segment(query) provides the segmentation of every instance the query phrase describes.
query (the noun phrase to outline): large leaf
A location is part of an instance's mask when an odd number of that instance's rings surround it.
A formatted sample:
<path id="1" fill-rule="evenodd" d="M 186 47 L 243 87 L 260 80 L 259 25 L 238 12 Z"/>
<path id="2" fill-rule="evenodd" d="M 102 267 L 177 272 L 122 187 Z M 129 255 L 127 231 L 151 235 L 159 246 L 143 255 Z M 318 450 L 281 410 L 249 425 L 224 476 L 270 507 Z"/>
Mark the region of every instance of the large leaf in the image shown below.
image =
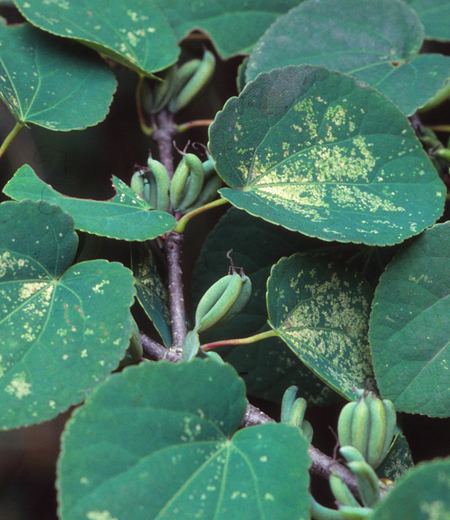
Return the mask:
<path id="1" fill-rule="evenodd" d="M 99 201 L 73 198 L 61 194 L 40 179 L 29 165 L 23 165 L 4 188 L 3 192 L 15 200 L 29 199 L 38 202 L 45 201 L 52 204 L 56 204 L 72 216 L 76 229 L 90 233 L 117 239 L 142 241 L 152 239 L 162 235 L 174 227 L 176 222 L 173 216 L 165 212 L 151 210 L 149 205 L 142 199 L 135 194 L 133 190 L 119 179 L 113 176 L 113 185 L 117 192 L 116 196 L 107 201 Z"/>
<path id="2" fill-rule="evenodd" d="M 450 473 L 450 458 L 421 464 L 407 472 L 404 476 L 389 493 L 385 499 L 379 503 L 370 520 L 390 520 L 394 519 L 423 520 L 445 520 L 449 518 L 450 512 L 450 495 L 449 491 Z"/>
<path id="3" fill-rule="evenodd" d="M 116 81 L 114 75 L 101 59 L 91 51 L 65 43 L 26 24 L 22 26 L 8 27 L 0 24 L 0 96 L 18 121 L 22 124 L 32 123 L 53 130 L 65 130 L 82 129 L 96 124 L 103 120 L 108 112 L 116 86 Z"/>
<path id="4" fill-rule="evenodd" d="M 148 243 L 135 243 L 132 247 L 132 256 L 131 260 L 133 273 L 134 274 L 138 300 L 145 312 L 152 322 L 160 335 L 166 347 L 170 347 L 172 343 L 171 327 L 168 290 L 160 276 L 154 258 L 153 253 Z"/>
<path id="5" fill-rule="evenodd" d="M 203 294 L 214 282 L 227 273 L 230 263 L 226 255 L 228 251 L 233 250 L 232 255 L 235 265 L 241 266 L 252 281 L 252 295 L 249 302 L 240 314 L 230 322 L 219 328 L 201 334 L 202 343 L 225 339 L 246 337 L 267 330 L 266 285 L 271 266 L 283 256 L 291 255 L 298 251 L 336 249 L 336 244 L 329 244 L 280 228 L 232 207 L 208 235 L 197 261 L 192 284 L 193 310 Z M 232 364 L 244 380 L 249 394 L 261 397 L 280 401 L 287 387 L 295 385 L 300 389 L 298 394 L 315 404 L 324 404 L 336 395 L 305 366 L 293 352 L 279 338 L 273 337 L 251 344 L 234 347 L 220 347 L 217 351 L 226 361 Z"/>
<path id="6" fill-rule="evenodd" d="M 81 402 L 91 390 L 117 366 L 128 345 L 131 332 L 131 316 L 129 311 L 135 292 L 131 272 L 120 264 L 99 260 L 81 263 L 69 268 L 77 249 L 77 238 L 71 218 L 57 207 L 44 202 L 38 203 L 27 201 L 20 203 L 10 201 L 0 205 L 0 360 L 0 429 L 7 429 L 31 424 L 52 418 L 72 405 Z"/>
<path id="7" fill-rule="evenodd" d="M 257 44 L 246 66 L 246 81 L 254 79 L 258 73 L 278 67 L 307 64 L 318 66 L 322 65 L 351 75 L 375 87 L 389 98 L 407 115 L 411 115 L 439 91 L 450 74 L 450 57 L 434 54 L 418 55 L 423 42 L 423 28 L 415 11 L 400 0 L 365 0 L 363 10 L 360 0 L 307 0 L 278 19 Z"/>
<path id="8" fill-rule="evenodd" d="M 222 188 L 219 193 L 235 206 L 270 222 L 326 240 L 361 242 L 371 245 L 388 245 L 398 243 L 430 226 L 442 214 L 445 194 L 445 188 L 404 115 L 388 100 L 374 89 L 359 83 L 351 77 L 319 67 L 291 66 L 260 75 L 243 90 L 239 97 L 230 99 L 210 127 L 210 147 L 219 174 L 231 188 Z"/>
<path id="9" fill-rule="evenodd" d="M 375 294 L 370 324 L 370 338 L 375 372 L 381 395 L 393 401 L 397 410 L 412 413 L 419 413 L 435 417 L 450 417 L 450 347 L 449 343 L 450 327 L 448 318 L 450 311 L 450 276 L 448 268 L 450 257 L 450 223 L 445 223 L 430 228 L 402 251 L 390 264 L 381 278 Z"/>
<path id="10" fill-rule="evenodd" d="M 122 518 L 128 520 L 213 518 L 217 520 L 255 520 L 273 518 L 278 520 L 309 519 L 308 478 L 309 457 L 307 453 L 308 444 L 297 428 L 276 424 L 246 428 L 235 433 L 242 419 L 246 406 L 244 385 L 230 365 L 198 360 L 176 365 L 164 362 L 142 364 L 115 375 L 88 398 L 84 406 L 76 411 L 63 436 L 63 447 L 58 466 L 58 483 L 61 520 Z"/>
<path id="11" fill-rule="evenodd" d="M 77 40 L 144 75 L 164 69 L 176 61 L 179 51 L 176 38 L 169 22 L 152 0 L 128 0 L 124 2 L 112 2 L 108 0 L 64 0 L 59 2 L 36 0 L 15 0 L 16 5 L 30 22 L 38 27 L 56 35 Z"/>
<path id="12" fill-rule="evenodd" d="M 308 366 L 332 388 L 349 399 L 356 399 L 355 389 L 365 387 L 368 378 L 373 377 L 370 353 L 367 336 L 369 309 L 372 294 L 369 286 L 359 275 L 326 259 L 305 257 L 298 253 L 289 258 L 283 258 L 273 267 L 267 286 L 267 303 L 270 325 L 299 357 Z"/>
<path id="13" fill-rule="evenodd" d="M 386 457 L 383 461 L 380 466 L 377 467 L 376 472 L 379 478 L 386 478 L 395 482 L 401 478 L 405 472 L 414 466 L 411 451 L 408 443 L 404 435 L 400 432 L 395 435 L 394 441 Z"/>
<path id="14" fill-rule="evenodd" d="M 408 4 L 415 9 L 425 29 L 426 38 L 448 41 L 450 40 L 450 3 L 446 0 L 403 0 Z"/>

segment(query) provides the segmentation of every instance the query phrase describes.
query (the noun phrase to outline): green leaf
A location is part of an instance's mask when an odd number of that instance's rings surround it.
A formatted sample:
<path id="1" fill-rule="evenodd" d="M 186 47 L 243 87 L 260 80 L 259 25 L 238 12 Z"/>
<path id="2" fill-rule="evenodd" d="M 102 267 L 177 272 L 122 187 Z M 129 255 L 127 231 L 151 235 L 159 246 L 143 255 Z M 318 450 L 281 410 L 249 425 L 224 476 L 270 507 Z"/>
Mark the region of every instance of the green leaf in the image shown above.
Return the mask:
<path id="1" fill-rule="evenodd" d="M 298 253 L 288 258 L 283 258 L 273 267 L 267 285 L 267 303 L 270 325 L 299 357 L 308 366 L 332 388 L 349 399 L 356 399 L 355 388 L 364 388 L 368 378 L 373 376 L 367 335 L 369 308 L 372 295 L 370 287 L 359 275 L 326 259 L 305 257 Z"/>
<path id="2" fill-rule="evenodd" d="M 450 312 L 450 278 L 448 267 L 450 256 L 450 223 L 435 225 L 408 245 L 388 266 L 381 278 L 375 294 L 370 323 L 370 338 L 375 372 L 381 395 L 393 401 L 398 411 L 423 414 L 434 417 L 450 417 L 450 352 L 449 341 L 450 329 L 448 317 Z"/>
<path id="3" fill-rule="evenodd" d="M 404 476 L 389 493 L 385 499 L 379 503 L 375 509 L 371 520 L 391 520 L 395 518 L 413 520 L 445 520 L 449 518 L 450 512 L 450 495 L 449 491 L 450 473 L 450 458 L 420 464 L 407 472 Z"/>
<path id="4" fill-rule="evenodd" d="M 348 241 L 373 245 L 392 245 L 418 233 L 431 224 L 442 214 L 445 194 L 445 187 L 410 126 L 407 118 L 388 100 L 374 89 L 359 83 L 351 77 L 319 67 L 291 66 L 260 75 L 243 90 L 239 97 L 230 99 L 210 127 L 210 150 L 215 160 L 218 173 L 231 188 L 222 188 L 219 193 L 235 206 L 268 221 L 305 234 L 328 240 Z"/>
<path id="5" fill-rule="evenodd" d="M 64 0 L 59 2 L 36 0 L 15 0 L 16 5 L 27 20 L 38 27 L 53 34 L 76 40 L 87 45 L 143 75 L 149 75 L 153 72 L 164 69 L 176 62 L 179 52 L 176 37 L 167 19 L 152 0 L 128 0 L 124 2 L 112 2 L 108 0 Z"/>
<path id="6" fill-rule="evenodd" d="M 446 41 L 450 41 L 450 5 L 448 0 L 403 0 L 408 4 L 416 11 L 424 27 L 426 38 Z"/>
<path id="7" fill-rule="evenodd" d="M 219 520 L 255 520 L 273 518 L 278 520 L 309 519 L 308 477 L 309 457 L 307 453 L 308 444 L 298 428 L 277 424 L 269 424 L 242 429 L 236 433 L 246 408 L 244 385 L 230 366 L 212 361 L 196 359 L 188 363 L 145 363 L 114 375 L 86 400 L 85 405 L 74 413 L 63 435 L 63 447 L 58 466 L 58 483 L 61 520 L 121 518 L 129 520 L 213 518 Z"/>
<path id="8" fill-rule="evenodd" d="M 113 177 L 113 185 L 117 192 L 115 197 L 107 201 L 100 201 L 72 198 L 61 194 L 40 179 L 29 165 L 24 165 L 19 169 L 3 190 L 5 194 L 16 200 L 29 199 L 38 202 L 45 201 L 52 204 L 56 204 L 72 216 L 76 229 L 94 234 L 111 238 L 132 241 L 142 241 L 156 238 L 171 230 L 176 224 L 175 217 L 165 212 L 151 210 L 149 205 L 134 193 L 132 189 L 116 177 Z"/>
<path id="9" fill-rule="evenodd" d="M 168 290 L 166 286 L 159 275 L 152 251 L 148 243 L 137 243 L 132 245 L 132 258 L 131 260 L 138 300 L 145 312 L 152 322 L 160 335 L 165 346 L 169 348 L 172 344 L 171 326 L 169 306 L 169 299 Z"/>
<path id="10" fill-rule="evenodd" d="M 411 451 L 408 442 L 403 434 L 400 433 L 395 436 L 394 441 L 385 459 L 382 463 L 376 470 L 376 472 L 379 478 L 386 478 L 395 482 L 401 478 L 405 472 L 414 466 Z"/>
<path id="11" fill-rule="evenodd" d="M 247 305 L 239 315 L 226 325 L 201 334 L 202 343 L 226 339 L 247 337 L 268 329 L 265 297 L 267 280 L 271 266 L 283 256 L 291 255 L 296 252 L 314 249 L 323 251 L 333 247 L 328 244 L 275 226 L 232 207 L 222 218 L 205 240 L 195 268 L 192 285 L 193 312 L 201 297 L 211 285 L 227 272 L 230 263 L 226 255 L 229 250 L 233 249 L 232 255 L 235 265 L 242 267 L 252 282 L 252 295 Z M 311 403 L 323 404 L 335 398 L 335 394 L 303 364 L 293 352 L 279 338 L 273 337 L 256 343 L 234 347 L 221 347 L 216 350 L 226 361 L 232 364 L 244 380 L 249 394 L 271 400 L 281 401 L 286 388 L 295 384 L 299 389 L 299 394 Z"/>
<path id="12" fill-rule="evenodd" d="M 362 10 L 360 0 L 308 0 L 278 19 L 259 41 L 250 57 L 246 70 L 247 81 L 254 79 L 261 72 L 266 72 L 277 67 L 306 64 L 322 66 L 348 74 L 375 87 L 389 98 L 407 115 L 411 115 L 439 91 L 450 74 L 450 57 L 434 54 L 418 55 L 423 42 L 423 28 L 415 11 L 400 0 L 365 0 Z"/>
<path id="13" fill-rule="evenodd" d="M 282 14 L 298 4 L 300 0 L 252 0 L 251 2 L 238 0 L 217 0 L 200 4 L 195 0 L 186 0 L 182 2 L 175 0 L 155 0 L 169 20 L 179 40 L 183 38 L 194 29 L 200 29 L 211 37 L 220 55 L 225 58 L 238 53 L 248 53 L 267 28 Z"/>
<path id="14" fill-rule="evenodd" d="M 32 123 L 53 130 L 65 131 L 85 128 L 96 124 L 103 120 L 108 112 L 116 86 L 116 81 L 113 73 L 96 54 L 82 48 L 67 44 L 28 25 L 7 27 L 0 24 L 0 96 L 18 121 L 22 124 Z"/>
<path id="15" fill-rule="evenodd" d="M 131 332 L 131 319 L 130 310 L 135 292 L 131 272 L 120 264 L 100 260 L 85 262 L 69 267 L 76 252 L 77 240 L 72 219 L 59 208 L 43 202 L 37 203 L 27 201 L 20 203 L 10 201 L 0 204 L 0 299 L 2 303 L 0 314 L 0 406 L 1 410 L 0 429 L 8 429 L 44 421 L 78 403 L 116 367 L 127 349 Z"/>

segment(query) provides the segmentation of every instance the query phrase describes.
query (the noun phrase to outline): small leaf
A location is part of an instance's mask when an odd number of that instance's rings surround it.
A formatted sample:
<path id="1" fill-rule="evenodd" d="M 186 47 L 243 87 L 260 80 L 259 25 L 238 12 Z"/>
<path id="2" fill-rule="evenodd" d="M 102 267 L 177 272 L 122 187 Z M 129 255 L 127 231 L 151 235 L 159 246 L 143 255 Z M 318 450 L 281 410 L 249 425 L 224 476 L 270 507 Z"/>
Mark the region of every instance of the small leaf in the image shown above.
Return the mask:
<path id="1" fill-rule="evenodd" d="M 131 272 L 120 264 L 100 260 L 85 262 L 69 267 L 76 252 L 77 240 L 72 219 L 59 208 L 48 203 L 21 202 L 5 202 L 0 205 L 0 299 L 2 303 L 0 318 L 0 404 L 1 410 L 0 429 L 9 429 L 44 421 L 78 403 L 116 367 L 127 349 L 131 332 L 131 319 L 130 310 L 135 292 Z"/>
<path id="2" fill-rule="evenodd" d="M 425 30 L 425 35 L 427 39 L 433 39 L 446 41 L 450 41 L 450 5 L 448 0 L 403 0 L 408 4 L 417 12 Z"/>
<path id="3" fill-rule="evenodd" d="M 60 2 L 36 0 L 15 0 L 16 4 L 25 18 L 37 27 L 56 35 L 76 40 L 87 45 L 143 75 L 148 75 L 152 72 L 162 70 L 176 62 L 179 52 L 176 38 L 166 18 L 152 0 L 127 0 L 127 2 L 112 2 L 108 0 L 64 0 Z"/>
<path id="4" fill-rule="evenodd" d="M 258 73 L 287 65 L 308 65 L 322 66 L 348 74 L 375 87 L 389 98 L 407 115 L 411 115 L 441 89 L 450 74 L 450 58 L 437 54 L 419 54 L 423 41 L 423 28 L 415 11 L 400 0 L 365 0 L 362 10 L 360 0 L 307 0 L 275 22 L 256 45 L 246 67 L 246 81 L 254 79 Z"/>
<path id="5" fill-rule="evenodd" d="M 78 520 L 103 514 L 103 518 L 122 518 L 130 520 L 214 518 L 218 520 L 309 519 L 308 477 L 309 457 L 307 453 L 308 446 L 299 429 L 279 424 L 269 424 L 242 429 L 236 433 L 246 408 L 244 385 L 230 366 L 213 361 L 196 359 L 188 363 L 145 363 L 114 375 L 86 400 L 85 405 L 77 410 L 68 424 L 62 440 L 63 447 L 58 466 L 58 483 L 61 520 Z"/>
<path id="6" fill-rule="evenodd" d="M 391 520 L 395 518 L 401 518 L 411 520 L 425 520 L 429 519 L 444 520 L 449 517 L 450 509 L 450 496 L 449 492 L 450 472 L 450 458 L 420 464 L 406 473 L 396 484 L 395 488 L 376 506 L 370 520 Z"/>
<path id="7" fill-rule="evenodd" d="M 107 201 L 99 201 L 73 198 L 61 194 L 40 179 L 29 165 L 23 165 L 16 173 L 12 179 L 8 182 L 3 191 L 7 195 L 14 199 L 19 200 L 29 199 L 38 202 L 43 201 L 60 206 L 63 210 L 71 215 L 74 220 L 75 228 L 90 233 L 111 238 L 133 241 L 142 241 L 156 238 L 171 230 L 176 224 L 175 218 L 168 213 L 154 210 L 150 210 L 150 206 L 142 199 L 136 195 L 132 189 L 116 177 L 113 177 L 113 185 L 117 192 L 115 197 Z"/>
<path id="8" fill-rule="evenodd" d="M 299 357 L 303 362 L 336 391 L 349 399 L 357 399 L 355 389 L 366 386 L 367 379 L 373 377 L 367 334 L 371 290 L 367 283 L 357 274 L 326 259 L 309 257 L 296 254 L 288 258 L 283 258 L 273 267 L 267 286 L 267 303 L 270 325 Z"/>
<path id="9" fill-rule="evenodd" d="M 65 43 L 26 24 L 22 26 L 7 27 L 0 24 L 0 96 L 18 121 L 22 124 L 32 123 L 53 130 L 65 131 L 84 128 L 95 125 L 104 119 L 108 112 L 116 86 L 116 81 L 113 73 L 95 53 Z"/>
<path id="10" fill-rule="evenodd" d="M 376 289 L 370 323 L 370 340 L 375 372 L 381 395 L 393 401 L 398 411 L 423 414 L 433 417 L 450 417 L 450 352 L 449 341 L 450 329 L 448 317 L 450 312 L 450 278 L 448 267 L 450 256 L 450 223 L 433 226 L 404 248 L 388 266 Z"/>
<path id="11" fill-rule="evenodd" d="M 169 306 L 169 299 L 168 290 L 160 276 L 157 269 L 151 248 L 148 243 L 134 243 L 132 246 L 132 256 L 131 260 L 138 300 L 145 312 L 152 322 L 160 335 L 165 346 L 169 348 L 172 344 L 171 326 Z"/>
<path id="12" fill-rule="evenodd" d="M 376 472 L 379 478 L 386 478 L 395 482 L 400 479 L 407 470 L 411 469 L 414 465 L 410 448 L 408 443 L 404 435 L 399 432 L 395 437 L 392 445 L 385 459 L 379 467 L 377 467 Z"/>
<path id="13" fill-rule="evenodd" d="M 215 159 L 217 172 L 231 188 L 222 188 L 219 193 L 235 206 L 268 221 L 302 233 L 324 239 L 378 245 L 392 245 L 422 231 L 442 214 L 445 195 L 445 188 L 405 116 L 383 95 L 348 76 L 319 67 L 301 66 L 274 70 L 260 75 L 243 90 L 239 97 L 230 99 L 210 127 L 210 150 Z"/>

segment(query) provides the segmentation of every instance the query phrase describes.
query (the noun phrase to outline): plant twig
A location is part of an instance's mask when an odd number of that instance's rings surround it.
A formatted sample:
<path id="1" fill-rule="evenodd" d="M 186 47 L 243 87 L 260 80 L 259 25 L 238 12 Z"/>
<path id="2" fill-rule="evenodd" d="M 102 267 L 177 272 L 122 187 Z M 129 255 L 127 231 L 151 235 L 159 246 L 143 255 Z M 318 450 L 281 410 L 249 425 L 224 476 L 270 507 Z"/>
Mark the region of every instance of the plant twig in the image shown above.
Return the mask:
<path id="1" fill-rule="evenodd" d="M 240 345 L 251 344 L 258 341 L 271 337 L 279 337 L 278 333 L 271 329 L 271 330 L 260 333 L 249 337 L 243 338 L 223 340 L 207 344 L 201 345 L 202 350 L 207 351 L 211 350 L 217 347 L 229 345 Z"/>
<path id="2" fill-rule="evenodd" d="M 160 156 L 161 163 L 165 166 L 170 178 L 172 178 L 174 170 L 173 159 L 173 141 L 178 132 L 177 127 L 173 122 L 173 115 L 165 110 L 163 110 L 156 115 L 157 129 L 152 132 L 151 137 L 157 142 Z"/>
<path id="3" fill-rule="evenodd" d="M 195 120 L 184 123 L 177 126 L 177 130 L 179 134 L 191 128 L 197 127 L 208 126 L 213 123 L 214 120 L 210 119 L 205 119 L 203 120 Z"/>
<path id="4" fill-rule="evenodd" d="M 182 278 L 181 262 L 182 252 L 182 246 L 184 235 L 176 232 L 170 232 L 166 237 L 164 248 L 166 255 L 168 267 L 169 295 L 171 318 L 173 343 L 171 349 L 179 351 L 181 358 L 181 351 L 183 343 L 187 333 L 185 309 Z"/>
<path id="5" fill-rule="evenodd" d="M 199 214 L 210 209 L 217 207 L 224 204 L 228 203 L 227 199 L 219 198 L 209 203 L 199 207 L 191 211 L 182 217 L 178 222 L 175 228 L 176 231 L 181 233 L 184 232 L 185 227 L 189 220 Z"/>

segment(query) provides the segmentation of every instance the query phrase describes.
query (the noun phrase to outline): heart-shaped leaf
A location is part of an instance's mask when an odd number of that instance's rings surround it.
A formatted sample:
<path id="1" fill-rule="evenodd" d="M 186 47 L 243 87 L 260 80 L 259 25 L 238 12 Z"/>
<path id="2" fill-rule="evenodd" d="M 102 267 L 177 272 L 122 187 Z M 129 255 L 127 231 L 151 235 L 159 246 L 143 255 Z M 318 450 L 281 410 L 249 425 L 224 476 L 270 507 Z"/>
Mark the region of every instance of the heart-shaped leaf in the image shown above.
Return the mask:
<path id="1" fill-rule="evenodd" d="M 128 345 L 131 332 L 131 319 L 130 310 L 135 292 L 131 272 L 120 264 L 99 260 L 82 263 L 69 267 L 77 249 L 77 238 L 71 218 L 56 206 L 28 201 L 20 203 L 10 201 L 0 204 L 0 297 L 2 302 L 0 319 L 0 404 L 1 410 L 0 429 L 8 429 L 44 421 L 78 403 L 117 366 Z"/>
<path id="2" fill-rule="evenodd" d="M 221 188 L 220 194 L 237 207 L 273 223 L 322 239 L 378 245 L 388 245 L 398 243 L 432 225 L 443 212 L 445 188 L 403 113 L 379 92 L 339 72 L 331 72 L 322 67 L 292 66 L 262 74 L 245 88 L 239 97 L 230 99 L 210 127 L 210 150 L 215 159 L 217 172 L 231 188 Z"/>
<path id="3" fill-rule="evenodd" d="M 58 466 L 58 483 L 61 520 L 78 520 L 82 518 L 122 518 L 130 520 L 214 518 L 218 520 L 309 519 L 308 477 L 309 457 L 307 453 L 308 443 L 298 428 L 277 424 L 268 424 L 244 429 L 235 433 L 243 417 L 246 405 L 244 385 L 230 366 L 213 361 L 196 359 L 187 363 L 145 363 L 114 375 L 88 398 L 84 406 L 76 411 L 63 434 L 63 447 Z"/>
<path id="4" fill-rule="evenodd" d="M 148 243 L 137 243 L 132 245 L 132 267 L 137 293 L 138 300 L 145 312 L 152 322 L 160 335 L 166 347 L 172 346 L 172 340 L 168 290 L 161 278 L 156 267 L 152 251 Z"/>
<path id="5" fill-rule="evenodd" d="M 9 27 L 0 24 L 0 96 L 21 125 L 32 123 L 53 130 L 69 130 L 80 129 L 97 124 L 105 118 L 108 112 L 116 86 L 114 74 L 96 54 L 80 46 L 75 47 L 42 32 L 28 25 Z"/>
<path id="6" fill-rule="evenodd" d="M 345 72 L 375 87 L 389 98 L 407 115 L 411 115 L 441 89 L 450 74 L 450 58 L 437 54 L 426 54 L 418 55 L 423 42 L 423 27 L 416 12 L 399 0 L 365 0 L 362 10 L 360 0 L 307 0 L 275 22 L 256 45 L 246 67 L 247 82 L 253 79 L 261 72 L 266 72 L 279 66 L 308 64 Z"/>
<path id="7" fill-rule="evenodd" d="M 299 357 L 308 366 L 331 387 L 342 395 L 350 399 L 357 399 L 355 390 L 366 386 L 367 379 L 373 376 L 370 352 L 367 337 L 369 310 L 372 292 L 367 283 L 357 274 L 326 259 L 309 257 L 296 254 L 288 258 L 283 258 L 273 267 L 267 285 L 267 303 L 270 325 Z"/>
<path id="8" fill-rule="evenodd" d="M 381 502 L 376 506 L 370 520 L 391 520 L 395 518 L 401 518 L 411 520 L 440 519 L 447 519 L 450 509 L 450 496 L 449 491 L 450 471 L 450 458 L 420 464 L 407 472 L 404 476 Z"/>
<path id="9" fill-rule="evenodd" d="M 61 194 L 40 179 L 29 165 L 23 165 L 4 188 L 3 192 L 15 200 L 29 199 L 38 202 L 45 201 L 52 204 L 56 204 L 73 217 L 75 228 L 86 232 L 111 238 L 133 241 L 133 240 L 142 241 L 156 238 L 171 230 L 176 224 L 175 218 L 168 213 L 150 209 L 148 203 L 136 195 L 133 190 L 119 179 L 113 176 L 113 185 L 117 192 L 115 197 L 107 201 L 100 201 L 72 198 Z"/>
<path id="10" fill-rule="evenodd" d="M 66 0 L 59 2 L 50 2 L 38 0 L 16 0 L 15 3 L 27 20 L 38 27 L 53 34 L 76 40 L 87 45 L 143 75 L 149 75 L 153 72 L 164 69 L 175 62 L 179 53 L 176 37 L 167 19 L 152 0 L 128 0 L 124 2 L 112 2 L 108 0 Z"/>
<path id="11" fill-rule="evenodd" d="M 449 345 L 450 327 L 448 318 L 450 311 L 450 278 L 448 267 L 450 256 L 450 224 L 445 223 L 429 229 L 408 246 L 389 264 L 376 289 L 370 323 L 370 338 L 375 372 L 381 395 L 393 401 L 397 410 L 405 412 L 426 414 L 435 417 L 450 417 L 450 349 Z"/>
<path id="12" fill-rule="evenodd" d="M 446 41 L 450 41 L 450 3 L 446 0 L 403 0 L 408 4 L 416 11 L 424 27 L 426 38 Z"/>

